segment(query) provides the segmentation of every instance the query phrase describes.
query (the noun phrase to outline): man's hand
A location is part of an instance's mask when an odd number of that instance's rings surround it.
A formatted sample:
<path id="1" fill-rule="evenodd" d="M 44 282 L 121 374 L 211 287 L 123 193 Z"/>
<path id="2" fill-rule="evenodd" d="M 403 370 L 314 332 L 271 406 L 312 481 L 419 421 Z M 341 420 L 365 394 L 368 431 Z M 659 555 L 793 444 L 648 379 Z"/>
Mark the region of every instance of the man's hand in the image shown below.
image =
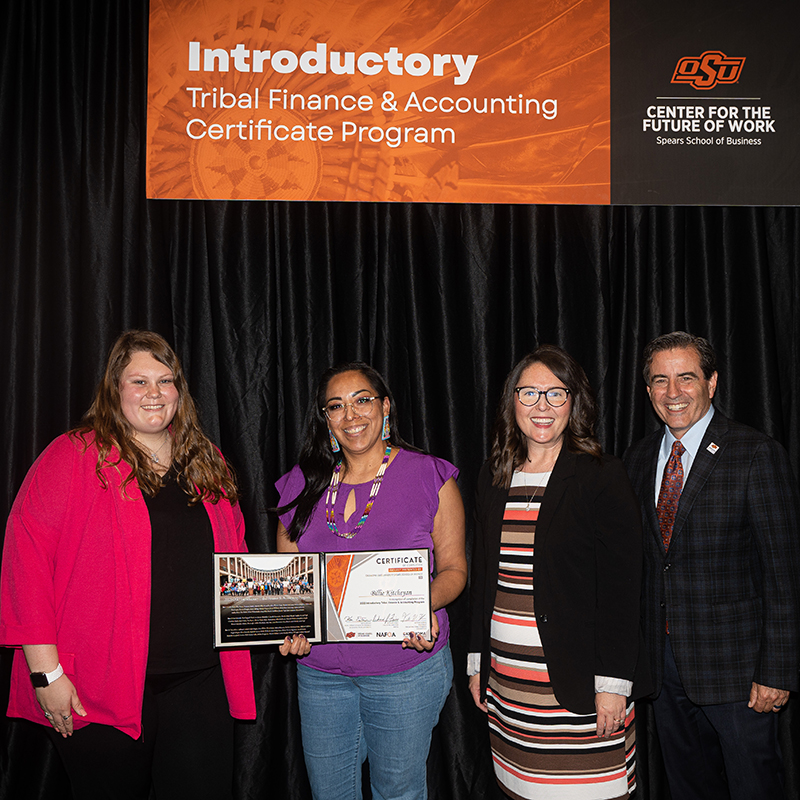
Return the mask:
<path id="1" fill-rule="evenodd" d="M 757 712 L 768 712 L 770 711 L 779 712 L 789 698 L 789 691 L 765 686 L 753 682 L 751 689 L 748 706 Z"/>

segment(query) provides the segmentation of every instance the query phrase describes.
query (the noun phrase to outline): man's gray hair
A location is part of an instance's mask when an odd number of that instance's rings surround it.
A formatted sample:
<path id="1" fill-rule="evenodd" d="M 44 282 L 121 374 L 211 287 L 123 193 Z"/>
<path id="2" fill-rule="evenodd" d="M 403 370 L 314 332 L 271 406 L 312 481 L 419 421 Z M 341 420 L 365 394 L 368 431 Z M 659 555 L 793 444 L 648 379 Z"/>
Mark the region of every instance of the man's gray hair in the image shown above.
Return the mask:
<path id="1" fill-rule="evenodd" d="M 674 331 L 655 338 L 644 348 L 643 357 L 643 375 L 646 383 L 650 385 L 650 372 L 653 359 L 656 353 L 668 350 L 689 348 L 693 348 L 697 352 L 704 378 L 708 381 L 716 370 L 716 358 L 714 350 L 707 339 L 682 331 Z"/>

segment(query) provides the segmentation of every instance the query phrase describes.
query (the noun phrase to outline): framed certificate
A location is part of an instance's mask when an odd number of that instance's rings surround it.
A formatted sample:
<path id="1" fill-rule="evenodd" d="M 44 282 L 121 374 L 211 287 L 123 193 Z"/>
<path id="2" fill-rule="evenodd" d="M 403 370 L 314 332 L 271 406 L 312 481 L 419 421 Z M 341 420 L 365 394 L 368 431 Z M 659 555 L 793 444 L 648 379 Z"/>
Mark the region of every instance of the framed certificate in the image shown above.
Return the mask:
<path id="1" fill-rule="evenodd" d="M 276 554 L 224 553 L 214 555 L 214 621 L 215 647 L 226 647 L 281 643 L 285 637 L 303 633 L 311 643 L 324 641 L 320 596 L 320 585 L 322 581 L 320 553 Z"/>
<path id="2" fill-rule="evenodd" d="M 323 553 L 326 576 L 326 641 L 380 642 L 395 641 L 400 642 L 412 632 L 421 634 L 429 640 L 431 633 L 429 554 L 428 549 L 340 553 Z"/>
<path id="3" fill-rule="evenodd" d="M 429 550 L 424 549 L 355 552 L 275 554 L 223 553 L 214 555 L 214 646 L 220 648 L 282 643 L 286 636 L 302 634 L 312 643 L 339 642 L 400 642 L 412 632 L 430 638 L 431 630 Z"/>

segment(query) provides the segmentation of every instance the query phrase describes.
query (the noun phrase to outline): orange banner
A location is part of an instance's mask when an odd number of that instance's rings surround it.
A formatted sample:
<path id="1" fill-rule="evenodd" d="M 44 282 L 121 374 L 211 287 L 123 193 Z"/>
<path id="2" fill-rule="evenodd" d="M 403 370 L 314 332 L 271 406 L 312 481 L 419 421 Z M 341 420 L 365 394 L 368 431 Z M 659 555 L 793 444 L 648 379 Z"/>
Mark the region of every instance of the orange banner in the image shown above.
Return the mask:
<path id="1" fill-rule="evenodd" d="M 151 0 L 148 99 L 147 195 L 151 198 L 559 203 L 606 204 L 610 202 L 609 0 L 500 0 L 410 3 L 368 0 L 203 3 L 198 0 Z"/>

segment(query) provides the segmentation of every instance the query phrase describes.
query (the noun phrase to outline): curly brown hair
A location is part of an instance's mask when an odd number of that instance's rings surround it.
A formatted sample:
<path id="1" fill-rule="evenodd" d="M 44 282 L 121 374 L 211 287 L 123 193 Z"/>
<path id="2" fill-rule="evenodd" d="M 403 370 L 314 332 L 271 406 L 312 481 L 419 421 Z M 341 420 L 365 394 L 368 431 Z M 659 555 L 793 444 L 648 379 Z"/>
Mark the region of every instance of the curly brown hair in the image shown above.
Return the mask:
<path id="1" fill-rule="evenodd" d="M 568 425 L 565 431 L 565 443 L 568 451 L 588 454 L 599 459 L 602 455 L 602 450 L 594 432 L 597 410 L 594 394 L 583 369 L 566 351 L 554 345 L 544 344 L 518 362 L 506 378 L 492 435 L 491 451 L 489 460 L 494 485 L 507 489 L 511 483 L 514 471 L 523 465 L 527 456 L 527 445 L 517 426 L 515 414 L 515 390 L 523 372 L 533 364 L 541 363 L 548 369 L 569 389 L 572 403 Z"/>
<path id="2" fill-rule="evenodd" d="M 178 474 L 179 485 L 190 498 L 190 505 L 205 499 L 215 503 L 224 498 L 234 504 L 239 496 L 234 475 L 216 448 L 201 430 L 194 402 L 189 392 L 186 379 L 177 356 L 162 336 L 150 331 L 130 330 L 121 334 L 111 347 L 103 376 L 95 391 L 92 403 L 77 427 L 69 434 L 80 439 L 86 450 L 92 444 L 91 435 L 98 452 L 96 472 L 102 486 L 108 486 L 102 468 L 124 462 L 131 466 L 131 473 L 122 484 L 123 490 L 134 479 L 144 494 L 155 497 L 162 485 L 162 478 L 155 470 L 151 459 L 135 442 L 132 427 L 122 412 L 120 396 L 120 382 L 125 369 L 136 351 L 148 353 L 171 371 L 178 396 L 177 409 L 169 429 L 172 440 L 172 464 Z"/>

